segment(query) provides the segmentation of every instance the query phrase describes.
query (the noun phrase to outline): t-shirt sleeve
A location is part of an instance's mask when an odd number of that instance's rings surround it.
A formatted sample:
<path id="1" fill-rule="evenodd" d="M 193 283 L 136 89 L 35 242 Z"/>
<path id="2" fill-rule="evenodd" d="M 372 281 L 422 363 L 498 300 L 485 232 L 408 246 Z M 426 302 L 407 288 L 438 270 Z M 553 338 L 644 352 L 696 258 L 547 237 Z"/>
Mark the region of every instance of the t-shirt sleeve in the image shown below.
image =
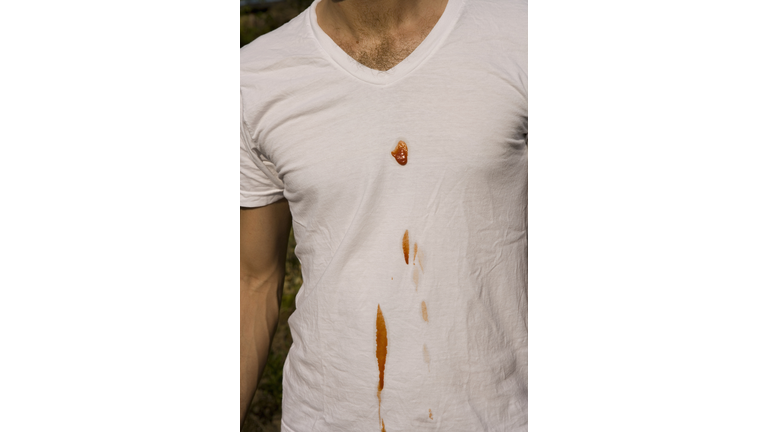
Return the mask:
<path id="1" fill-rule="evenodd" d="M 258 152 L 253 144 L 241 117 L 240 156 L 240 207 L 261 207 L 278 201 L 283 198 L 284 185 L 280 179 L 274 165 Z"/>
<path id="2" fill-rule="evenodd" d="M 277 185 L 270 177 L 276 177 L 277 173 L 272 163 L 262 159 L 259 167 L 252 158 L 260 156 L 255 152 L 249 153 L 241 137 L 240 162 L 240 207 L 261 207 L 275 202 L 283 198 L 283 187 Z"/>

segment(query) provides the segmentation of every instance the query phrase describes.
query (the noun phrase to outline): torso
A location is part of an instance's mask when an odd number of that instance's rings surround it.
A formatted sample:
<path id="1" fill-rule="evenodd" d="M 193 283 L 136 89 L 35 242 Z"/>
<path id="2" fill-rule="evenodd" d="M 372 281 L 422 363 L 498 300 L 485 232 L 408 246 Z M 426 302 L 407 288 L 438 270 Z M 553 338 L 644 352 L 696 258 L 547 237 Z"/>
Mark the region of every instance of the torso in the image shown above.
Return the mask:
<path id="1" fill-rule="evenodd" d="M 363 65 L 375 50 L 344 50 L 319 29 L 312 10 L 241 50 L 242 115 L 248 146 L 272 165 L 290 206 L 303 279 L 289 323 L 294 341 L 284 367 L 282 431 L 351 432 L 389 430 L 463 432 L 476 430 L 522 432 L 527 430 L 527 23 L 525 0 L 451 0 L 440 20 L 414 51 L 404 42 L 373 56 L 382 68 L 395 63 L 386 73 Z M 268 178 L 241 185 L 241 197 L 269 193 Z M 407 161 L 397 158 L 400 140 L 408 145 Z M 246 158 L 240 166 L 254 168 Z"/>

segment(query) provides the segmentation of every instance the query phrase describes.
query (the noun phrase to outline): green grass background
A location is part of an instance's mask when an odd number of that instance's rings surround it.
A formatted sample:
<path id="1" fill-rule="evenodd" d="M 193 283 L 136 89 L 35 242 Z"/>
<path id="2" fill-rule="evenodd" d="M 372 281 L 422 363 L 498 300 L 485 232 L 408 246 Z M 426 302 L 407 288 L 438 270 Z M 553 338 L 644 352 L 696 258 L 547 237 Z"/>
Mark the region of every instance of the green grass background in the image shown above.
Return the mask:
<path id="1" fill-rule="evenodd" d="M 286 264 L 286 273 L 278 326 L 271 347 L 268 361 L 243 427 L 242 432 L 280 432 L 283 365 L 292 341 L 287 321 L 295 309 L 295 297 L 302 283 L 300 264 L 294 253 L 295 239 L 291 231 Z M 311 4 L 311 0 L 284 0 L 267 8 L 241 7 L 240 20 L 240 47 L 244 46 L 260 36 L 279 27 L 296 16 Z"/>

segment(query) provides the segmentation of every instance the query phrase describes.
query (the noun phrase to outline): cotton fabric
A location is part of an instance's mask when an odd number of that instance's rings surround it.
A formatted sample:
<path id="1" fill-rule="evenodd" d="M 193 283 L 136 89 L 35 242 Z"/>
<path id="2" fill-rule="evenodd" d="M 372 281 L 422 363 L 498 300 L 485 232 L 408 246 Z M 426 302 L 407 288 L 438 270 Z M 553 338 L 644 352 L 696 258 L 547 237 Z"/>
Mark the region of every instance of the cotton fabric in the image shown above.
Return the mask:
<path id="1" fill-rule="evenodd" d="M 317 25 L 314 3 L 308 10 L 277 30 L 263 36 L 241 49 L 241 207 L 260 207 L 285 198 L 290 204 L 303 280 L 289 324 L 293 340 L 284 368 L 282 429 L 289 432 L 382 430 L 381 420 L 391 431 L 527 431 L 527 3 L 523 1 L 450 0 L 440 20 L 422 44 L 405 60 L 387 72 L 368 69 L 344 53 Z M 387 348 L 379 406 L 380 369 L 377 354 L 377 312 L 380 308 L 386 326 Z M 408 163 L 400 166 L 391 153 L 401 140 L 408 146 Z M 408 254 L 404 253 L 404 233 L 408 230 Z"/>

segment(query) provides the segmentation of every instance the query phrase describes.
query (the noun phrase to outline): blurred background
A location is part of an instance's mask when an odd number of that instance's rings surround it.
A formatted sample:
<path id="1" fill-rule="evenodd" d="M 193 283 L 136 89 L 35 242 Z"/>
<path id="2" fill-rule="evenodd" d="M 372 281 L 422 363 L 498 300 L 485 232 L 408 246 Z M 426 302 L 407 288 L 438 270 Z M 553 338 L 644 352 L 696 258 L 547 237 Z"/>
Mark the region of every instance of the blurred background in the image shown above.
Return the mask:
<path id="1" fill-rule="evenodd" d="M 312 0 L 240 0 L 240 48 L 262 35 L 279 27 L 293 18 L 308 7 L 312 2 Z"/>
<path id="2" fill-rule="evenodd" d="M 283 365 L 292 341 L 287 321 L 291 314 L 295 309 L 295 297 L 302 283 L 300 264 L 294 253 L 295 240 L 292 231 L 289 242 L 284 289 L 278 326 L 272 343 L 268 361 L 243 427 L 242 432 L 280 432 Z M 244 46 L 260 36 L 277 28 L 294 18 L 311 4 L 312 0 L 240 0 L 240 47 Z"/>

